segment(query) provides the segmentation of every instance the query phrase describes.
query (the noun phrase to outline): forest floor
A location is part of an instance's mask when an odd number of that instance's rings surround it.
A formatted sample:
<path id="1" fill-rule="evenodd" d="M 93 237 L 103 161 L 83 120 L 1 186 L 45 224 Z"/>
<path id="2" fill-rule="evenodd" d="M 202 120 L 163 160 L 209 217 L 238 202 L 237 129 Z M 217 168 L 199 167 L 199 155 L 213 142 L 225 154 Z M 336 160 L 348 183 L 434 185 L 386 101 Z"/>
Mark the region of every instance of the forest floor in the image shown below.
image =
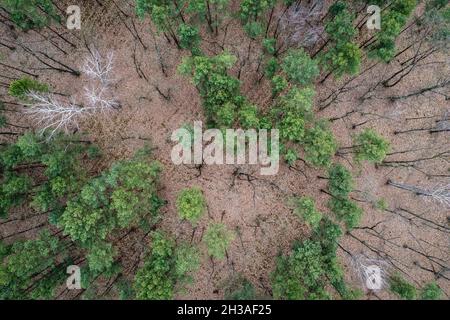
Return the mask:
<path id="1" fill-rule="evenodd" d="M 238 272 L 249 279 L 263 296 L 270 294 L 270 273 L 274 270 L 276 257 L 281 252 L 288 252 L 294 240 L 307 238 L 312 231 L 294 215 L 288 205 L 288 197 L 305 195 L 313 197 L 321 211 L 329 212 L 326 205 L 329 196 L 320 191 L 326 188 L 327 181 L 317 178 L 325 172 L 300 163 L 293 169 L 281 160 L 278 175 L 261 177 L 258 166 L 243 165 L 201 166 L 173 165 L 170 155 L 174 143 L 170 139 L 172 132 L 186 124 L 205 119 L 199 95 L 191 81 L 177 73 L 177 66 L 188 52 L 178 50 L 161 36 L 156 38 L 168 76 L 162 73 L 154 47 L 155 39 L 151 36 L 149 18 L 142 22 L 135 19 L 136 30 L 146 48 L 131 34 L 113 6 L 101 9 L 105 15 L 86 18 L 77 39 L 70 37 L 78 45 L 65 55 L 34 32 L 19 35 L 18 41 L 43 50 L 78 68 L 88 53 L 83 39 L 103 54 L 114 52 L 114 76 L 118 79 L 115 92 L 122 106 L 117 112 L 96 116 L 83 121 L 79 130 L 100 147 L 104 156 L 96 166 L 98 170 L 108 167 L 113 161 L 130 157 L 148 141 L 154 149 L 153 156 L 163 164 L 160 195 L 169 202 L 163 209 L 161 227 L 174 235 L 178 241 L 183 240 L 198 244 L 204 253 L 200 270 L 195 274 L 192 282 L 176 297 L 190 299 L 218 299 L 223 297 L 223 289 Z M 356 191 L 351 194 L 365 211 L 359 227 L 343 237 L 338 253 L 348 282 L 356 287 L 364 288 L 353 263 L 358 254 L 383 260 L 383 253 L 389 254 L 392 271 L 401 271 L 407 279 L 420 286 L 434 279 L 434 274 L 425 269 L 435 269 L 434 256 L 442 264 L 448 266 L 449 257 L 448 220 L 450 213 L 447 207 L 385 184 L 389 180 L 431 188 L 448 180 L 450 158 L 425 161 L 417 167 L 393 167 L 354 162 L 350 154 L 334 159 L 351 169 L 356 181 Z M 340 117 L 354 110 L 350 115 L 332 122 L 331 128 L 341 146 L 351 146 L 353 136 L 365 128 L 373 128 L 391 142 L 391 152 L 413 150 L 417 151 L 389 155 L 387 160 L 417 159 L 450 149 L 449 132 L 430 134 L 422 131 L 395 135 L 396 130 L 431 127 L 449 108 L 445 97 L 437 95 L 416 97 L 392 102 L 388 97 L 412 92 L 450 73 L 449 56 L 435 54 L 426 59 L 394 88 L 377 87 L 372 98 L 363 101 L 359 98 L 380 79 L 384 78 L 414 51 L 414 46 L 388 65 L 378 64 L 352 81 L 353 90 L 343 94 L 325 110 L 319 111 L 322 99 L 346 82 L 346 78 L 337 81 L 330 78 L 323 84 L 316 84 L 316 115 L 322 118 Z M 210 55 L 222 52 L 221 45 L 240 58 L 231 74 L 236 75 L 249 43 L 238 22 L 234 21 L 227 26 L 226 39 L 223 28 L 216 37 L 204 31 L 202 49 Z M 256 84 L 259 46 L 255 41 L 249 61 L 242 67 L 241 92 L 261 108 L 270 108 L 271 96 L 270 86 L 265 79 L 260 85 Z M 185 187 L 199 186 L 206 197 L 208 212 L 195 228 L 179 219 L 175 206 L 176 195 Z M 237 234 L 227 253 L 227 259 L 220 261 L 209 259 L 201 242 L 206 227 L 212 221 L 224 223 Z M 82 94 L 86 79 L 43 69 L 39 80 L 50 83 L 55 91 L 70 94 L 76 101 Z M 150 243 L 137 231 L 127 236 L 120 249 L 126 258 L 124 264 L 132 276 Z M 390 210 L 405 209 L 418 214 L 447 228 L 440 231 L 403 211 L 405 217 L 375 207 L 375 202 L 383 198 Z M 40 67 L 32 57 L 24 61 L 20 50 L 12 51 L 2 48 L 1 53 L 5 60 L 31 69 Z M 436 281 L 448 297 L 450 291 L 449 272 Z M 9 114 L 11 121 L 24 126 L 32 125 L 28 119 L 19 114 Z M 386 289 L 373 294 L 368 294 L 368 298 L 393 298 Z M 0 230 L 0 234 L 7 234 L 19 225 L 11 224 Z M 361 71 L 373 65 L 373 61 L 365 60 Z M 156 91 L 156 86 L 170 98 L 165 98 Z M 23 222 L 19 229 L 24 229 L 28 226 Z M 1 37 L 13 37 L 10 32 Z M 406 33 L 399 45 L 407 38 Z"/>

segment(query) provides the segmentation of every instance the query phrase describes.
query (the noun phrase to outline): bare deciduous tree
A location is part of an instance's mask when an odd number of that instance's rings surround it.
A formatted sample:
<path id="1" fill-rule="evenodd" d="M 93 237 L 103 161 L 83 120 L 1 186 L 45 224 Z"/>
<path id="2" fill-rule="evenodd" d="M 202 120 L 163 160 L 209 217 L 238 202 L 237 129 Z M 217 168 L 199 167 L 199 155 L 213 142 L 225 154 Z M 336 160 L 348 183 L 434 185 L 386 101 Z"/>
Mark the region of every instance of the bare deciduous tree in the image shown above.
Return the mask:
<path id="1" fill-rule="evenodd" d="M 68 131 L 71 129 L 78 128 L 80 116 L 87 114 L 92 111 L 92 108 L 83 108 L 72 102 L 63 102 L 57 99 L 54 95 L 34 92 L 29 92 L 27 95 L 29 102 L 26 102 L 24 112 L 29 115 L 37 124 L 42 132 L 51 129 L 49 136 L 50 139 L 57 131 Z"/>
<path id="2" fill-rule="evenodd" d="M 352 263 L 353 267 L 356 271 L 361 280 L 364 287 L 369 290 L 379 290 L 383 289 L 388 286 L 389 272 L 388 263 L 387 263 L 381 259 L 377 259 L 369 258 L 362 254 L 352 257 Z"/>
<path id="3" fill-rule="evenodd" d="M 86 74 L 89 78 L 97 79 L 105 86 L 109 85 L 115 81 L 111 75 L 113 67 L 114 57 L 113 52 L 109 52 L 106 56 L 102 56 L 97 49 L 92 49 L 89 56 L 85 59 L 84 63 L 81 68 L 81 71 Z"/>
<path id="4" fill-rule="evenodd" d="M 89 105 L 94 108 L 100 111 L 103 111 L 112 109 L 116 109 L 120 108 L 120 103 L 114 98 L 106 87 L 99 87 L 92 86 L 88 87 L 85 87 L 85 96 Z"/>
<path id="5" fill-rule="evenodd" d="M 421 196 L 428 197 L 446 206 L 450 207 L 450 184 L 442 185 L 437 186 L 431 189 L 428 189 L 412 185 L 399 183 L 395 182 L 391 180 L 388 180 L 387 184 L 397 188 L 413 192 L 417 195 Z"/>

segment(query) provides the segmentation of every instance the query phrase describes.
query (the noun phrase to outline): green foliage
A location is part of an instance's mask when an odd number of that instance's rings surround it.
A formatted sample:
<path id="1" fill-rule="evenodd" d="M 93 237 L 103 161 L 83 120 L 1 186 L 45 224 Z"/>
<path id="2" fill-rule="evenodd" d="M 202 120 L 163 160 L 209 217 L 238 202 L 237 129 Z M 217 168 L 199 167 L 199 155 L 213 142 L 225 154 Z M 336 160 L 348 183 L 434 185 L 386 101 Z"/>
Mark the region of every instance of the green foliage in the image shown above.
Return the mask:
<path id="1" fill-rule="evenodd" d="M 241 109 L 239 112 L 239 120 L 243 129 L 255 129 L 259 128 L 259 123 L 258 110 L 256 106 L 255 105 L 245 104 Z"/>
<path id="2" fill-rule="evenodd" d="M 28 202 L 35 209 L 43 211 L 56 210 L 64 200 L 66 195 L 79 189 L 85 174 L 80 164 L 80 159 L 86 151 L 86 146 L 70 142 L 65 136 L 57 136 L 49 142 L 43 137 L 39 137 L 27 132 L 18 138 L 15 143 L 0 148 L 0 166 L 4 172 L 0 180 L 1 184 L 0 191 L 0 216 L 5 217 L 12 208 Z M 42 179 L 37 180 L 36 173 L 38 172 L 43 175 Z M 22 170 L 14 170 L 19 167 Z"/>
<path id="3" fill-rule="evenodd" d="M 322 252 L 324 267 L 326 269 L 326 273 L 331 285 L 333 286 L 342 298 L 346 300 L 358 298 L 363 294 L 359 291 L 348 287 L 345 282 L 342 269 L 337 258 L 336 249 L 337 251 L 339 239 L 342 235 L 342 231 L 339 226 L 328 218 L 324 217 L 321 221 L 319 227 L 314 230 L 312 240 L 319 242 L 322 248 Z"/>
<path id="4" fill-rule="evenodd" d="M 355 75 L 359 72 L 360 68 L 362 54 L 357 44 L 350 42 L 345 42 L 347 43 L 338 44 L 327 51 L 322 57 L 325 70 L 332 71 L 336 78 L 340 78 L 345 74 Z"/>
<path id="5" fill-rule="evenodd" d="M 21 205 L 27 198 L 27 194 L 32 186 L 32 182 L 31 178 L 25 175 L 13 174 L 6 174 L 3 179 L 0 189 L 1 198 L 0 203 L 0 218 L 7 217 L 9 209 Z"/>
<path id="6" fill-rule="evenodd" d="M 339 225 L 335 224 L 330 218 L 324 217 L 320 223 L 320 227 L 314 230 L 315 233 L 312 240 L 320 242 L 323 250 L 324 255 L 329 261 L 333 260 L 336 255 L 336 251 L 338 244 L 339 239 L 342 235 L 342 231 Z"/>
<path id="7" fill-rule="evenodd" d="M 356 74 L 359 70 L 362 55 L 358 45 L 351 40 L 359 33 L 353 25 L 353 21 L 355 17 L 343 4 L 338 4 L 331 10 L 332 18 L 327 23 L 325 28 L 330 38 L 330 44 L 326 53 L 325 53 L 319 58 L 324 69 L 333 73 L 337 79 L 346 74 Z"/>
<path id="8" fill-rule="evenodd" d="M 58 270 L 52 271 L 56 266 L 57 260 L 57 255 L 61 250 L 61 246 L 57 238 L 52 235 L 48 230 L 43 230 L 36 240 L 17 241 L 11 246 L 0 261 L 0 299 L 38 299 L 49 298 L 53 295 L 55 288 L 61 283 L 55 283 L 55 279 L 59 279 L 61 274 Z M 34 283 L 34 290 L 30 291 L 24 290 Z"/>
<path id="9" fill-rule="evenodd" d="M 192 53 L 194 55 L 200 55 L 201 51 L 199 47 L 200 45 L 201 39 L 200 37 L 198 28 L 185 24 L 181 24 L 178 29 L 178 34 L 181 48 L 185 49 L 189 49 Z"/>
<path id="10" fill-rule="evenodd" d="M 421 292 L 421 296 L 420 296 L 422 300 L 437 300 L 441 299 L 442 295 L 442 289 L 434 282 L 432 282 L 427 284 L 422 288 Z"/>
<path id="11" fill-rule="evenodd" d="M 130 282 L 123 278 L 122 278 L 117 281 L 116 286 L 117 289 L 119 294 L 119 298 L 122 300 L 130 300 L 134 298 L 135 296 L 134 288 Z"/>
<path id="12" fill-rule="evenodd" d="M 297 160 L 298 159 L 298 155 L 296 151 L 292 149 L 288 149 L 284 157 L 286 161 L 289 165 L 289 166 L 293 166 Z"/>
<path id="13" fill-rule="evenodd" d="M 297 243 L 294 247 L 290 255 L 277 257 L 276 268 L 271 277 L 273 296 L 275 299 L 300 300 L 306 299 L 310 300 L 323 299 L 329 299 L 330 295 L 326 291 L 325 287 L 326 271 L 324 268 L 324 262 L 322 254 L 322 249 L 320 243 L 308 240 L 301 243 Z"/>
<path id="14" fill-rule="evenodd" d="M 199 250 L 195 247 L 187 244 L 183 244 L 176 248 L 175 257 L 175 265 L 174 270 L 175 276 L 179 279 L 186 280 L 188 274 L 193 272 L 197 270 L 200 266 L 200 254 Z"/>
<path id="15" fill-rule="evenodd" d="M 234 104 L 227 102 L 223 107 L 217 110 L 216 119 L 216 121 L 219 127 L 224 127 L 226 128 L 232 126 L 235 121 L 236 115 L 236 108 L 237 108 Z"/>
<path id="16" fill-rule="evenodd" d="M 271 82 L 272 88 L 272 97 L 275 97 L 285 89 L 287 88 L 288 84 L 287 80 L 282 76 L 280 75 L 276 75 L 272 78 Z"/>
<path id="17" fill-rule="evenodd" d="M 204 14 L 204 5 L 199 5 L 198 1 L 191 1 L 193 4 L 186 4 L 184 0 L 180 1 L 161 0 L 135 0 L 135 8 L 136 14 L 140 19 L 144 19 L 147 14 L 149 14 L 154 25 L 159 33 L 164 33 L 168 40 L 171 38 L 175 43 L 179 49 L 183 48 L 191 50 L 192 54 L 197 55 L 201 53 L 198 45 L 200 40 L 198 31 L 195 27 L 187 25 L 187 21 L 183 18 L 187 10 L 194 15 Z M 192 40 L 192 44 L 188 42 Z"/>
<path id="18" fill-rule="evenodd" d="M 264 49 L 266 53 L 267 53 L 270 55 L 274 55 L 276 52 L 276 39 L 272 38 L 264 38 L 262 44 Z"/>
<path id="19" fill-rule="evenodd" d="M 51 0 L 1 0 L 0 3 L 10 14 L 10 18 L 16 25 L 16 26 L 25 31 L 32 29 L 38 29 L 49 25 L 54 20 L 60 20 L 60 17 L 56 13 L 55 9 Z"/>
<path id="20" fill-rule="evenodd" d="M 270 79 L 273 78 L 278 71 L 280 67 L 276 58 L 275 57 L 271 57 L 266 63 L 265 65 L 264 74 L 266 77 Z"/>
<path id="21" fill-rule="evenodd" d="M 333 196 L 340 198 L 346 198 L 353 189 L 353 180 L 350 171 L 346 169 L 343 165 L 339 164 L 335 164 L 329 169 L 328 174 L 329 178 L 328 189 Z"/>
<path id="22" fill-rule="evenodd" d="M 203 195 L 201 189 L 195 187 L 193 188 L 189 188 L 182 190 L 178 196 L 176 201 L 176 205 L 179 215 L 181 219 L 185 219 L 189 221 L 195 226 L 204 213 L 206 208 L 206 202 Z"/>
<path id="23" fill-rule="evenodd" d="M 147 257 L 142 268 L 137 271 L 134 284 L 137 299 L 154 300 L 167 300 L 172 299 L 175 282 L 174 276 L 171 273 L 172 256 L 174 249 L 174 245 L 173 240 L 160 232 L 153 233 L 151 256 Z"/>
<path id="24" fill-rule="evenodd" d="M 318 227 L 320 222 L 322 218 L 322 214 L 316 208 L 315 203 L 313 198 L 309 197 L 302 197 L 294 199 L 294 213 L 306 222 L 310 226 L 315 229 Z"/>
<path id="25" fill-rule="evenodd" d="M 302 49 L 291 49 L 283 59 L 282 66 L 283 71 L 285 72 L 289 80 L 296 84 L 305 85 L 310 85 L 315 79 L 319 74 L 319 68 L 316 61 L 312 60 L 308 54 Z"/>
<path id="26" fill-rule="evenodd" d="M 312 108 L 315 92 L 312 88 L 308 87 L 300 89 L 295 86 L 284 95 L 280 97 L 272 108 L 269 113 L 270 119 L 275 123 L 275 127 L 280 130 L 280 137 L 283 143 L 289 141 L 302 144 L 305 151 L 305 160 L 316 166 L 330 166 L 332 158 L 336 151 L 337 145 L 333 135 L 327 127 L 326 122 L 320 121 L 315 123 Z M 289 157 L 296 158 L 291 151 Z M 311 123 L 315 124 L 311 127 Z"/>
<path id="27" fill-rule="evenodd" d="M 403 299 L 409 300 L 413 300 L 415 299 L 417 295 L 416 288 L 411 284 L 404 279 L 399 275 L 398 274 L 393 276 L 390 279 L 390 291 L 394 293 L 398 296 Z"/>
<path id="28" fill-rule="evenodd" d="M 260 24 L 262 23 L 251 21 L 253 22 L 249 22 L 244 25 L 244 31 L 246 32 L 247 36 L 254 40 L 255 39 L 259 37 L 263 32 L 263 26 Z"/>
<path id="29" fill-rule="evenodd" d="M 371 58 L 378 59 L 384 62 L 390 62 L 396 54 L 395 41 L 397 37 L 406 23 L 409 16 L 412 12 L 417 4 L 417 0 L 393 0 L 386 14 L 381 17 L 381 29 L 376 36 L 376 42 L 369 47 L 369 57 Z"/>
<path id="30" fill-rule="evenodd" d="M 304 147 L 305 151 L 305 160 L 315 166 L 322 166 L 327 167 L 331 164 L 332 158 L 336 152 L 337 148 L 337 144 L 335 139 L 331 131 L 324 125 L 319 123 L 313 127 L 306 130 L 304 141 L 305 145 Z"/>
<path id="31" fill-rule="evenodd" d="M 187 281 L 189 273 L 198 269 L 199 265 L 199 253 L 196 248 L 186 244 L 182 244 L 178 247 L 175 247 L 175 243 L 172 238 L 161 232 L 157 231 L 152 234 L 152 245 L 151 254 L 145 259 L 144 266 L 138 270 L 135 277 L 134 288 L 137 299 L 164 300 L 172 299 L 177 281 Z"/>
<path id="32" fill-rule="evenodd" d="M 275 2 L 274 0 L 243 0 L 240 5 L 239 15 L 243 23 L 245 24 L 252 20 L 257 21 L 258 17 L 265 13 L 266 11 L 274 6 Z"/>
<path id="33" fill-rule="evenodd" d="M 116 252 L 110 243 L 101 242 L 94 244 L 87 255 L 88 264 L 90 269 L 94 272 L 102 272 L 110 269 L 114 263 L 114 259 Z"/>
<path id="34" fill-rule="evenodd" d="M 339 239 L 342 235 L 342 229 L 327 217 L 323 217 L 318 225 L 315 229 L 311 239 L 295 243 L 292 251 L 289 255 L 278 257 L 275 271 L 272 273 L 271 278 L 273 293 L 275 299 L 328 299 L 332 298 L 331 293 L 326 291 L 329 285 L 333 286 L 343 299 L 357 299 L 361 294 L 359 291 L 348 288 L 344 281 L 342 269 L 339 264 L 336 253 Z"/>
<path id="35" fill-rule="evenodd" d="M 337 218 L 345 223 L 348 229 L 352 229 L 358 225 L 362 216 L 363 212 L 362 208 L 361 208 L 354 202 L 346 198 L 338 198 L 332 197 L 329 202 L 328 205 L 331 211 L 336 214 Z"/>
<path id="36" fill-rule="evenodd" d="M 294 141 L 298 142 L 303 140 L 305 133 L 305 123 L 304 118 L 293 112 L 288 112 L 278 124 L 278 128 L 280 131 L 280 137 L 285 140 Z"/>
<path id="37" fill-rule="evenodd" d="M 206 243 L 208 254 L 212 257 L 220 260 L 224 258 L 226 254 L 226 250 L 230 244 L 234 239 L 234 234 L 226 228 L 225 224 L 219 223 L 214 223 L 209 226 L 204 236 L 204 242 Z"/>
<path id="38" fill-rule="evenodd" d="M 217 36 L 217 31 L 224 16 L 226 16 L 228 11 L 227 7 L 230 1 L 228 0 L 210 0 L 206 1 L 202 0 L 183 0 L 182 2 L 178 1 L 180 9 L 181 7 L 186 13 L 191 15 L 191 21 L 198 21 L 202 22 L 206 20 L 210 33 L 215 31 Z"/>
<path id="39" fill-rule="evenodd" d="M 445 7 L 448 3 L 448 1 L 446 0 L 431 0 L 426 3 L 426 10 L 428 11 L 434 9 L 441 9 Z"/>
<path id="40" fill-rule="evenodd" d="M 78 241 L 86 247 L 90 247 L 98 241 L 103 241 L 114 230 L 118 228 L 124 228 L 136 225 L 145 218 L 154 223 L 158 221 L 158 210 L 162 203 L 156 195 L 158 177 L 161 170 L 160 166 L 157 162 L 149 163 L 145 157 L 137 155 L 132 160 L 116 162 L 108 172 L 103 173 L 100 177 L 88 181 L 83 187 L 78 195 L 72 200 L 68 201 L 67 206 L 58 223 L 63 229 L 65 234 L 70 235 L 73 240 Z"/>
<path id="41" fill-rule="evenodd" d="M 280 113 L 293 112 L 297 114 L 303 118 L 308 121 L 312 121 L 312 110 L 313 100 L 315 93 L 314 89 L 309 87 L 300 89 L 296 87 L 290 89 L 288 93 L 280 98 L 279 106 L 275 110 L 278 114 L 274 116 L 278 117 Z"/>
<path id="42" fill-rule="evenodd" d="M 347 4 L 343 1 L 335 1 L 337 2 L 333 2 L 328 11 L 328 12 L 332 19 L 333 18 L 337 15 L 343 11 L 347 9 Z"/>
<path id="43" fill-rule="evenodd" d="M 336 43 L 344 43 L 349 42 L 357 35 L 357 31 L 353 24 L 353 20 L 355 19 L 355 15 L 346 8 L 339 8 L 339 10 L 335 10 L 331 13 L 333 18 L 329 20 L 326 24 L 325 29 L 330 39 Z M 337 6 L 333 7 L 337 9 Z"/>
<path id="44" fill-rule="evenodd" d="M 9 88 L 9 94 L 14 97 L 21 99 L 26 99 L 26 94 L 32 91 L 37 92 L 49 92 L 49 86 L 36 80 L 26 77 L 24 77 L 17 80 L 11 81 Z"/>
<path id="45" fill-rule="evenodd" d="M 214 124 L 219 122 L 218 112 L 228 103 L 240 107 L 242 103 L 243 99 L 240 94 L 239 88 L 240 84 L 238 80 L 228 75 L 227 71 L 236 61 L 235 57 L 227 53 L 211 57 L 198 56 L 190 57 L 185 57 L 178 69 L 181 74 L 191 76 L 194 84 L 197 87 L 202 98 L 208 121 Z"/>
<path id="46" fill-rule="evenodd" d="M 366 129 L 356 137 L 354 142 L 355 146 L 355 153 L 357 161 L 365 160 L 376 163 L 381 163 L 384 159 L 389 150 L 390 146 L 389 142 L 374 131 L 370 129 Z"/>
<path id="47" fill-rule="evenodd" d="M 239 277 L 234 277 L 226 287 L 224 296 L 225 300 L 253 300 L 256 298 L 256 294 L 255 289 L 253 285 L 250 281 L 245 278 L 238 276 Z"/>

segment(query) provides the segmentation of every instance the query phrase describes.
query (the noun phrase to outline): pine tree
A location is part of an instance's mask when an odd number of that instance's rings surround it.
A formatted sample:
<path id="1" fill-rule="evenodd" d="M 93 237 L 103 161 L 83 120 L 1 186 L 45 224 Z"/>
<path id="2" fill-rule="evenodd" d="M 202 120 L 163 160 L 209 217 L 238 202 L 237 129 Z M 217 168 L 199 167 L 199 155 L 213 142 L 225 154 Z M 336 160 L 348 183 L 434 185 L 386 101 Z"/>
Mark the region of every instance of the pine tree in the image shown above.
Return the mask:
<path id="1" fill-rule="evenodd" d="M 234 238 L 234 234 L 228 230 L 224 224 L 218 223 L 214 223 L 209 226 L 204 236 L 204 241 L 207 247 L 208 253 L 211 257 L 221 260 L 221 259 L 225 258 L 226 252 L 227 249 Z"/>
<path id="2" fill-rule="evenodd" d="M 60 21 L 61 19 L 56 13 L 55 9 L 51 0 L 2 0 L 1 4 L 7 11 L 10 15 L 11 20 L 15 23 L 16 26 L 25 31 L 32 29 L 38 29 L 50 25 L 53 20 Z"/>
<path id="3" fill-rule="evenodd" d="M 192 223 L 195 226 L 204 213 L 206 209 L 206 203 L 202 191 L 198 188 L 186 188 L 180 192 L 177 198 L 176 205 L 179 215 L 181 219 L 185 219 Z"/>
<path id="4" fill-rule="evenodd" d="M 319 75 L 319 68 L 316 61 L 311 59 L 309 55 L 302 49 L 291 49 L 283 59 L 282 66 L 283 71 L 286 73 L 287 77 L 292 83 L 301 85 L 306 86 L 312 84 L 317 76 Z"/>

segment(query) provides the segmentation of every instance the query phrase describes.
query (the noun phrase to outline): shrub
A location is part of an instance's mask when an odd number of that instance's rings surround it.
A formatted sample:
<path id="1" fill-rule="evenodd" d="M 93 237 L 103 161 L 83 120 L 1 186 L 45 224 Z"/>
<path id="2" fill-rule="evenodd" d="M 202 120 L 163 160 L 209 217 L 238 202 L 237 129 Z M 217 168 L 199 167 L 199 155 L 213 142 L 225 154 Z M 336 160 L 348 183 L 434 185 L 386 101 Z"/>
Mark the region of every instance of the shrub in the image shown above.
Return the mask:
<path id="1" fill-rule="evenodd" d="M 388 141 L 379 135 L 374 131 L 370 129 L 366 129 L 355 138 L 355 152 L 357 161 L 365 160 L 376 163 L 381 163 L 385 158 L 390 146 Z"/>
<path id="2" fill-rule="evenodd" d="M 202 191 L 198 188 L 195 187 L 182 190 L 178 196 L 176 201 L 176 205 L 179 215 L 181 219 L 185 219 L 189 221 L 195 226 L 204 213 L 206 208 L 206 203 Z"/>
<path id="3" fill-rule="evenodd" d="M 254 300 L 256 297 L 255 289 L 253 285 L 250 281 L 240 276 L 232 280 L 225 289 L 224 296 L 225 300 Z"/>
<path id="4" fill-rule="evenodd" d="M 172 299 L 175 281 L 174 277 L 171 273 L 171 265 L 174 246 L 173 241 L 161 232 L 155 232 L 153 235 L 152 248 L 151 255 L 145 260 L 144 265 L 136 274 L 135 278 L 134 287 L 136 291 L 136 295 L 137 299 L 164 300 Z"/>
<path id="5" fill-rule="evenodd" d="M 286 152 L 285 157 L 284 155 L 286 162 L 290 165 L 288 166 L 293 166 L 297 160 L 298 159 L 298 155 L 296 151 L 292 149 L 288 149 Z"/>
<path id="6" fill-rule="evenodd" d="M 308 223 L 314 229 L 318 227 L 320 222 L 322 218 L 322 214 L 316 209 L 315 204 L 313 199 L 309 197 L 302 197 L 294 200 L 295 204 L 294 213 Z"/>
<path id="7" fill-rule="evenodd" d="M 363 210 L 354 202 L 346 198 L 337 198 L 333 197 L 329 202 L 328 205 L 331 211 L 336 214 L 337 218 L 345 223 L 347 228 L 351 229 L 358 226 L 360 220 L 363 213 Z"/>
<path id="8" fill-rule="evenodd" d="M 186 278 L 188 273 L 195 271 L 199 268 L 200 264 L 200 255 L 199 250 L 195 247 L 187 244 L 183 244 L 176 248 L 175 255 L 175 270 L 174 268 L 175 275 L 178 279 L 182 279 Z"/>
<path id="9" fill-rule="evenodd" d="M 234 239 L 234 234 L 228 230 L 224 224 L 220 223 L 215 223 L 210 225 L 207 230 L 204 237 L 205 242 L 207 247 L 208 253 L 211 257 L 219 259 L 223 259 L 226 254 L 226 250 L 230 244 Z"/>
<path id="10" fill-rule="evenodd" d="M 9 88 L 9 94 L 14 97 L 21 99 L 25 99 L 27 94 L 32 91 L 35 92 L 49 92 L 49 86 L 36 80 L 26 77 L 24 77 L 17 80 L 11 82 Z"/>
<path id="11" fill-rule="evenodd" d="M 344 166 L 340 164 L 335 164 L 330 168 L 328 172 L 329 178 L 328 188 L 330 192 L 333 196 L 343 198 L 347 197 L 349 193 L 353 190 L 353 181 L 351 173 Z"/>
<path id="12" fill-rule="evenodd" d="M 399 275 L 395 275 L 391 277 L 390 282 L 390 290 L 402 299 L 411 300 L 415 299 L 417 295 L 416 288 L 411 284 L 404 279 Z"/>
<path id="13" fill-rule="evenodd" d="M 319 124 L 307 130 L 306 131 L 304 140 L 305 144 L 304 148 L 306 153 L 305 160 L 315 166 L 322 166 L 326 167 L 330 165 L 332 158 L 336 152 L 337 148 L 337 144 L 335 139 L 331 131 L 322 125 Z"/>
<path id="14" fill-rule="evenodd" d="M 319 68 L 316 61 L 312 60 L 308 54 L 302 49 L 291 49 L 284 58 L 282 64 L 282 69 L 286 74 L 289 80 L 297 84 L 304 85 L 308 85 L 312 83 L 319 74 Z"/>
<path id="15" fill-rule="evenodd" d="M 276 299 L 298 300 L 309 299 L 321 299 L 330 298 L 325 289 L 325 276 L 326 272 L 323 263 L 322 250 L 319 243 L 309 240 L 307 240 L 302 243 L 295 245 L 290 255 L 277 257 L 276 268 L 271 277 L 273 296 Z"/>
<path id="16" fill-rule="evenodd" d="M 441 299 L 442 296 L 442 292 L 441 288 L 434 282 L 432 282 L 427 284 L 422 288 L 421 293 L 421 299 L 426 300 L 437 300 Z"/>

